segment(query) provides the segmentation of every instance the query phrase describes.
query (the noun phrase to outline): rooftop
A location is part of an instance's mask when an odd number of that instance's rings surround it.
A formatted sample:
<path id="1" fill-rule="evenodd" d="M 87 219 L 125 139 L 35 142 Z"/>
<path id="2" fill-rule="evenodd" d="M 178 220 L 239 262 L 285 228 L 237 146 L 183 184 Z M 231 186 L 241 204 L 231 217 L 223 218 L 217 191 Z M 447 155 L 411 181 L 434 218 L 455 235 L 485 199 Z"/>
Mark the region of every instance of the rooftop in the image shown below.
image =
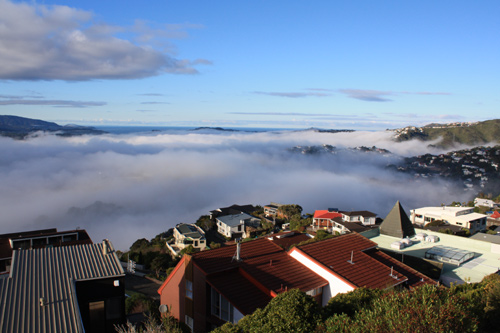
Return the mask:
<path id="1" fill-rule="evenodd" d="M 444 263 L 441 278 L 446 285 L 452 282 L 460 283 L 464 281 L 476 282 L 480 282 L 484 276 L 497 272 L 500 268 L 500 253 L 496 253 L 492 252 L 492 244 L 474 239 L 457 236 L 421 229 L 415 229 L 416 234 L 423 233 L 439 237 L 439 242 L 435 243 L 417 240 L 415 237 L 411 238 L 413 245 L 396 251 L 396 252 L 421 258 L 425 258 L 426 251 L 437 245 L 450 246 L 455 248 L 474 252 L 474 258 L 459 266 L 454 264 Z M 386 235 L 379 235 L 370 239 L 374 242 L 381 248 L 393 251 L 391 244 L 402 239 Z"/>
<path id="2" fill-rule="evenodd" d="M 33 332 L 37 331 L 50 332 L 83 332 L 82 324 L 74 287 L 74 282 L 99 278 L 124 276 L 124 272 L 110 243 L 106 241 L 99 244 L 89 244 L 14 251 L 12 267 L 9 277 L 0 279 L 0 332 Z M 43 307 L 39 304 L 42 297 L 45 303 Z M 107 246 L 107 253 L 103 253 L 103 246 Z"/>
<path id="3" fill-rule="evenodd" d="M 214 273 L 229 272 L 238 267 L 238 272 L 242 272 L 250 276 L 257 281 L 267 290 L 277 294 L 288 289 L 297 288 L 303 291 L 307 291 L 321 287 L 328 283 L 326 280 L 303 266 L 273 241 L 266 238 L 263 238 L 252 241 L 241 243 L 241 261 L 234 260 L 233 257 L 236 252 L 236 245 L 228 246 L 208 251 L 204 251 L 194 254 L 192 258 L 195 264 L 204 272 L 209 276 Z"/>
<path id="4" fill-rule="evenodd" d="M 240 214 L 229 215 L 217 217 L 217 221 L 218 220 L 229 226 L 233 227 L 242 224 L 241 221 L 244 220 L 257 218 L 255 217 L 245 213 L 238 213 Z"/>
<path id="5" fill-rule="evenodd" d="M 191 224 L 180 224 L 176 226 L 176 229 L 183 235 L 190 238 L 195 239 L 203 238 L 204 236 L 204 232 L 200 230 L 195 226 Z"/>
<path id="6" fill-rule="evenodd" d="M 334 238 L 298 247 L 298 249 L 313 258 L 317 261 L 357 287 L 385 288 L 407 282 L 413 287 L 425 282 L 430 283 L 434 282 L 425 276 L 393 259 L 389 256 L 377 250 L 377 244 L 363 236 L 356 233 L 351 233 Z"/>

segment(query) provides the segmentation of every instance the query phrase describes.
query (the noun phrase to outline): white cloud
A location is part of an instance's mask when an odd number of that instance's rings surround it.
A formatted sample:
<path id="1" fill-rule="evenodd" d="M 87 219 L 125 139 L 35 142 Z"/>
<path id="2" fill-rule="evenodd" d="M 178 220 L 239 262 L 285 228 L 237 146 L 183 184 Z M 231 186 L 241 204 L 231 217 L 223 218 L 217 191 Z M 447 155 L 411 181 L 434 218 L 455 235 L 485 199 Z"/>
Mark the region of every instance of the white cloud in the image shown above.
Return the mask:
<path id="1" fill-rule="evenodd" d="M 115 33 L 126 30 L 126 28 L 109 26 L 92 22 L 92 13 L 65 6 L 32 5 L 25 3 L 16 3 L 6 0 L 0 0 L 0 72 L 0 79 L 11 80 L 60 80 L 77 81 L 97 79 L 130 79 L 154 76 L 164 73 L 185 74 L 198 73 L 193 65 L 210 62 L 198 59 L 193 61 L 177 59 L 168 54 L 157 50 L 150 46 L 134 44 L 128 40 L 115 37 Z M 150 31 L 142 24 L 142 30 L 134 27 L 136 33 L 147 31 L 148 36 L 141 39 L 148 41 L 153 39 L 155 31 Z M 158 35 L 165 31 L 159 29 Z"/>

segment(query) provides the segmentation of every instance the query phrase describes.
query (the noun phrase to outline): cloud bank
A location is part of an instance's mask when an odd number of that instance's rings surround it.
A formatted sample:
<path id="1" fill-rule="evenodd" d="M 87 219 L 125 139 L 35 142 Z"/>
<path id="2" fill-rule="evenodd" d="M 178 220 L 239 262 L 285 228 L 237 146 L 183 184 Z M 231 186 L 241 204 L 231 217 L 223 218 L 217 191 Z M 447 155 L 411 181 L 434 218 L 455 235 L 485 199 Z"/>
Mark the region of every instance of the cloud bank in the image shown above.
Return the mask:
<path id="1" fill-rule="evenodd" d="M 308 213 L 334 206 L 344 210 L 370 210 L 384 218 L 396 201 L 400 200 L 407 210 L 421 206 L 438 204 L 455 200 L 465 201 L 463 192 L 451 184 L 436 182 L 416 182 L 409 176 L 389 172 L 384 168 L 388 163 L 397 162 L 401 155 L 413 155 L 428 152 L 427 148 L 418 142 L 393 143 L 388 132 L 320 133 L 311 131 L 254 133 L 229 132 L 223 133 L 208 130 L 195 132 L 158 132 L 142 135 L 111 135 L 62 138 L 51 135 L 40 135 L 22 142 L 0 137 L 0 209 L 2 213 L 0 224 L 3 233 L 53 227 L 68 230 L 78 227 L 86 229 L 95 242 L 109 237 L 118 249 L 125 250 L 138 238 L 149 238 L 182 222 L 195 222 L 197 218 L 210 210 L 234 204 L 255 204 L 264 205 L 272 202 L 301 204 Z M 311 156 L 289 152 L 288 147 L 327 144 L 338 147 L 375 146 L 395 152 L 391 157 L 378 154 L 347 152 L 332 155 Z"/>
<path id="2" fill-rule="evenodd" d="M 197 59 L 193 61 L 176 58 L 152 46 L 154 38 L 168 38 L 173 36 L 169 31 L 175 30 L 174 36 L 181 38 L 180 28 L 193 28 L 189 26 L 164 27 L 156 30 L 148 28 L 143 21 L 130 28 L 112 26 L 94 23 L 90 12 L 69 7 L 55 5 L 51 6 L 23 3 L 16 3 L 6 0 L 0 0 L 0 74 L 0 79 L 9 80 L 56 80 L 79 81 L 98 79 L 133 79 L 154 76 L 164 73 L 183 74 L 193 74 L 198 73 L 194 66 L 200 64 L 210 64 L 209 60 Z M 116 33 L 128 32 L 137 34 L 136 43 L 116 37 Z"/>

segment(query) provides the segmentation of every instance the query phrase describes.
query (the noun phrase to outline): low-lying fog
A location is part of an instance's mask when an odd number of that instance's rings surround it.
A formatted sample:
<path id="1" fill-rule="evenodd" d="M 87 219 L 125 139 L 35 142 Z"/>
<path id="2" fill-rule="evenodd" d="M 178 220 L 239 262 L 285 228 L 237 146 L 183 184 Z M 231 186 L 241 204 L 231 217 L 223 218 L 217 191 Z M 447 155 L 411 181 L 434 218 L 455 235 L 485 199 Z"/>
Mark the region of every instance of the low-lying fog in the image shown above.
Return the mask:
<path id="1" fill-rule="evenodd" d="M 416 182 L 409 176 L 385 170 L 385 166 L 407 156 L 440 152 L 429 150 L 426 144 L 417 141 L 398 143 L 391 141 L 391 132 L 318 133 L 313 131 L 293 132 L 264 132 L 256 133 L 240 132 L 192 131 L 173 134 L 163 132 L 141 135 L 110 135 L 64 138 L 52 135 L 41 135 L 22 141 L 0 138 L 0 181 L 2 188 L 0 195 L 0 219 L 1 233 L 56 227 L 60 230 L 70 230 L 78 227 L 86 229 L 95 243 L 109 237 L 117 249 L 126 250 L 138 238 L 150 238 L 182 222 L 193 223 L 199 216 L 207 214 L 210 210 L 235 204 L 265 205 L 272 202 L 301 204 L 307 214 L 317 209 L 336 207 L 342 210 L 369 210 L 384 218 L 398 199 L 407 210 L 421 206 L 469 200 L 461 188 L 441 182 Z M 390 156 L 380 154 L 345 151 L 337 154 L 304 155 L 290 152 L 289 147 L 328 144 L 341 148 L 362 146 L 383 148 L 393 152 Z"/>

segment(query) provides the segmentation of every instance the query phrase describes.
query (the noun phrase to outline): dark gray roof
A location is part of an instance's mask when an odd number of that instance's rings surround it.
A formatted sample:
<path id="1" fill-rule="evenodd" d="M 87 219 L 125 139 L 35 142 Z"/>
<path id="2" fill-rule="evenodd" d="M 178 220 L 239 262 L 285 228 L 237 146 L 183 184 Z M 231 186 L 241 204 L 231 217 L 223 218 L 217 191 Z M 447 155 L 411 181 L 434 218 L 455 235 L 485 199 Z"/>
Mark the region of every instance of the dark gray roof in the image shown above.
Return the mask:
<path id="1" fill-rule="evenodd" d="M 356 216 L 371 217 L 375 217 L 378 215 L 369 211 L 351 211 L 349 212 L 345 211 L 341 211 L 341 213 L 347 216 Z"/>
<path id="2" fill-rule="evenodd" d="M 124 271 L 110 243 L 106 241 L 99 244 L 90 244 L 14 251 L 11 270 L 9 277 L 0 279 L 0 332 L 84 332 L 74 288 L 74 281 L 124 276 Z M 44 298 L 46 305 L 40 307 L 40 298 Z M 103 253 L 103 246 L 107 246 L 107 253 Z"/>
<path id="3" fill-rule="evenodd" d="M 180 233 L 187 237 L 194 239 L 197 239 L 204 238 L 204 234 L 203 234 L 194 226 L 190 224 L 180 224 L 176 226 L 176 227 Z"/>
<path id="4" fill-rule="evenodd" d="M 380 226 L 380 234 L 386 235 L 399 238 L 412 237 L 416 234 L 413 226 L 407 215 L 404 210 L 399 201 L 398 200 L 384 220 Z"/>

